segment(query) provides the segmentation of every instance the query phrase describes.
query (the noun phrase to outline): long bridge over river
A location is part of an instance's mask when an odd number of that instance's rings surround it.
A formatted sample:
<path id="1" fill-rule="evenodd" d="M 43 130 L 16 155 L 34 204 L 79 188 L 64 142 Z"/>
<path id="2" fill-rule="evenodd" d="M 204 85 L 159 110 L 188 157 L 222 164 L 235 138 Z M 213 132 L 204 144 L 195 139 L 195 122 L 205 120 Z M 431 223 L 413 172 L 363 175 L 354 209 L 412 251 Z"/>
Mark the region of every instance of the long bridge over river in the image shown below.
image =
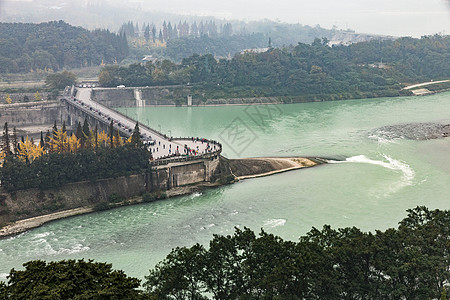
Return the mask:
<path id="1" fill-rule="evenodd" d="M 219 159 L 222 147 L 218 142 L 202 138 L 177 138 L 169 137 L 149 127 L 139 123 L 141 138 L 152 154 L 153 159 L 150 163 L 154 168 L 148 175 L 141 178 L 143 187 L 146 191 L 163 190 L 168 190 L 174 187 L 189 185 L 201 182 L 210 182 L 219 164 Z M 92 88 L 77 88 L 66 89 L 62 102 L 65 107 L 62 119 L 72 126 L 87 119 L 91 126 L 97 125 L 98 129 L 108 132 L 112 120 L 114 129 L 119 131 L 120 135 L 127 138 L 131 136 L 137 121 L 91 99 Z"/>
<path id="2" fill-rule="evenodd" d="M 132 134 L 137 121 L 121 113 L 92 100 L 91 98 L 92 88 L 73 88 L 67 91 L 63 99 L 67 107 L 67 120 L 70 125 L 75 126 L 78 122 L 82 122 L 86 118 L 91 125 L 96 124 L 100 129 L 108 133 L 111 120 L 113 123 L 114 131 L 118 130 L 123 137 L 128 137 Z M 221 152 L 221 146 L 218 142 L 202 138 L 173 138 L 159 132 L 149 127 L 139 123 L 141 138 L 151 152 L 156 164 L 160 164 L 168 160 L 191 160 L 197 157 L 209 156 L 210 154 L 217 155 Z"/>

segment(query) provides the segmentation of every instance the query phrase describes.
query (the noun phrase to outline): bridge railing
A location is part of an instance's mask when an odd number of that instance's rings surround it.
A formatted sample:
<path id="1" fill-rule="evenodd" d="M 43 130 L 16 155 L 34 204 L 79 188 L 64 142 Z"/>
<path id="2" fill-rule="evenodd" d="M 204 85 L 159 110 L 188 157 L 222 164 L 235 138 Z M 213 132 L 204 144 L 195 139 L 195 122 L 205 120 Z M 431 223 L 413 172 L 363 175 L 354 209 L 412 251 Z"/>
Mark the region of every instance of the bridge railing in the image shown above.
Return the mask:
<path id="1" fill-rule="evenodd" d="M 153 160 L 149 163 L 153 166 L 158 166 L 176 162 L 184 162 L 188 161 L 208 159 L 216 156 L 220 154 L 222 150 L 222 145 L 218 142 L 214 140 L 209 140 L 204 138 L 194 137 L 189 138 L 175 137 L 168 137 L 164 134 L 162 134 L 144 125 L 145 128 L 151 131 L 159 134 L 163 137 L 172 141 L 191 141 L 203 143 L 208 143 L 217 147 L 217 149 L 213 151 L 194 155 L 177 155 L 175 154 L 168 157 L 164 157 Z M 68 104 L 78 108 L 79 109 L 98 120 L 99 120 L 107 125 L 111 122 L 109 120 L 105 120 L 96 113 L 91 110 L 91 109 L 76 102 L 76 98 L 68 97 L 62 97 Z M 126 136 L 130 136 L 132 134 L 130 132 L 114 124 L 114 128 L 119 130 L 119 132 Z M 115 111 L 117 113 L 121 115 L 125 118 L 134 121 L 127 116 L 119 112 Z"/>
<path id="2" fill-rule="evenodd" d="M 106 119 L 100 117 L 97 113 L 93 112 L 91 109 L 76 102 L 76 98 L 73 99 L 64 97 L 61 99 L 64 99 L 68 104 L 76 107 L 94 118 L 102 122 L 106 125 L 110 125 L 110 120 L 104 120 Z M 123 136 L 128 136 L 126 137 L 132 136 L 130 132 L 122 128 L 116 124 L 113 124 L 114 129 L 119 131 Z"/>
<path id="3" fill-rule="evenodd" d="M 222 151 L 222 145 L 218 142 L 214 140 L 210 140 L 203 138 L 194 137 L 188 138 L 176 137 L 174 138 L 170 138 L 171 141 L 191 141 L 207 143 L 214 146 L 216 149 L 210 152 L 201 153 L 197 154 L 183 155 L 178 154 L 178 155 L 174 154 L 169 157 L 164 157 L 153 160 L 151 163 L 152 166 L 156 166 L 165 165 L 169 163 L 190 161 L 197 160 L 208 159 L 213 157 L 217 157 Z"/>
<path id="4" fill-rule="evenodd" d="M 221 152 L 221 148 L 219 148 L 219 149 L 213 152 L 195 155 L 189 155 L 183 156 L 175 155 L 172 157 L 165 158 L 161 158 L 150 161 L 150 165 L 153 166 L 157 166 L 166 165 L 170 163 L 183 162 L 208 159 L 217 158 L 218 156 Z"/>
<path id="5" fill-rule="evenodd" d="M 154 129 L 149 127 L 144 124 L 132 119 L 128 116 L 116 110 L 114 110 L 114 112 L 120 115 L 124 118 L 129 120 L 130 121 L 137 123 L 139 123 L 139 125 L 141 128 L 145 128 L 146 130 L 150 131 L 154 134 L 158 136 L 158 134 L 160 138 L 164 138 L 166 139 L 170 138 L 166 135 Z M 105 107 L 109 109 L 108 107 L 104 106 Z M 101 105 L 100 103 L 99 105 Z"/>

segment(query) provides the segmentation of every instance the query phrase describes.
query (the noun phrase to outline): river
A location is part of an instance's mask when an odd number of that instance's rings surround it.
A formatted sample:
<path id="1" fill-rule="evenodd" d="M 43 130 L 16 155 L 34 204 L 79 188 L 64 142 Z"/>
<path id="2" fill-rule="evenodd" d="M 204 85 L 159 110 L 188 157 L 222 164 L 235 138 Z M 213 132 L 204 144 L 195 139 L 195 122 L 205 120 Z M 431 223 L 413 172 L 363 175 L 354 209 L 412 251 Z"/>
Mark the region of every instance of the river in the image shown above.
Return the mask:
<path id="1" fill-rule="evenodd" d="M 17 236 L 0 240 L 0 279 L 4 279 L 11 268 L 21 268 L 22 263 L 34 259 L 54 260 L 86 258 L 113 263 L 113 268 L 122 269 L 129 275 L 143 278 L 154 265 L 165 257 L 174 246 L 190 246 L 196 243 L 207 244 L 214 234 L 232 234 L 235 226 L 242 228 L 246 226 L 256 231 L 264 230 L 294 241 L 314 227 L 320 228 L 325 224 L 337 227 L 355 226 L 367 231 L 394 227 L 406 214 L 405 210 L 422 204 L 430 208 L 450 209 L 450 139 L 421 140 L 422 125 L 415 126 L 409 140 L 402 137 L 402 133 L 376 129 L 389 125 L 432 122 L 450 123 L 450 92 L 427 96 L 369 99 L 268 106 L 168 107 L 122 108 L 122 112 L 172 136 L 200 136 L 218 140 L 224 144 L 224 155 L 231 158 L 265 156 L 320 156 L 329 158 L 332 163 L 308 169 L 298 170 L 267 177 L 249 180 L 196 194 L 157 202 L 126 207 L 56 221 Z"/>

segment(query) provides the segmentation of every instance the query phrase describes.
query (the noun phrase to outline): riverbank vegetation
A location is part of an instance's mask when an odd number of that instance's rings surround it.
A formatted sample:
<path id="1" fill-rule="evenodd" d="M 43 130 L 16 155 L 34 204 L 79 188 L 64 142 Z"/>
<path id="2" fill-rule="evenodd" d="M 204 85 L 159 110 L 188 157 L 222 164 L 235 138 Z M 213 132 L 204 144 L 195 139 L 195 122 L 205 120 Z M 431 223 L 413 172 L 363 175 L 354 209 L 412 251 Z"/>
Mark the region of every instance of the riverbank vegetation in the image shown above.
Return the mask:
<path id="1" fill-rule="evenodd" d="M 52 133 L 48 132 L 45 136 L 41 133 L 40 143 L 35 143 L 32 139 L 26 138 L 18 141 L 15 128 L 11 136 L 7 122 L 4 127 L 2 146 L 0 153 L 0 176 L 1 186 L 9 192 L 25 189 L 34 188 L 45 189 L 58 187 L 67 183 L 88 180 L 95 180 L 103 178 L 114 178 L 120 176 L 129 175 L 147 169 L 151 153 L 142 146 L 138 124 L 129 140 L 124 141 L 114 129 L 111 123 L 109 134 L 100 132 L 96 128 L 90 129 L 88 124 L 85 120 L 83 127 L 80 122 L 76 132 L 69 137 L 65 128 L 65 124 L 59 129 L 54 125 Z"/>
<path id="2" fill-rule="evenodd" d="M 7 284 L 0 283 L 0 294 L 6 299 L 29 298 L 32 293 L 40 293 L 39 297 L 49 297 L 55 293 L 67 293 L 74 298 L 88 291 L 102 295 L 107 290 L 111 299 L 118 299 L 126 291 L 131 299 L 368 299 L 447 299 L 450 276 L 449 266 L 450 262 L 448 238 L 450 234 L 450 210 L 430 210 L 425 207 L 417 207 L 408 211 L 407 217 L 400 222 L 398 227 L 372 233 L 363 232 L 356 227 L 333 229 L 326 224 L 321 230 L 314 228 L 297 241 L 288 241 L 263 231 L 257 235 L 248 228 L 237 229 L 232 236 L 214 235 L 207 248 L 199 244 L 189 247 L 179 247 L 172 250 L 169 255 L 152 270 L 142 283 L 143 291 L 138 291 L 139 279 L 127 277 L 122 271 L 111 271 L 111 265 L 80 261 L 64 261 L 47 264 L 41 261 L 26 262 L 24 271 L 11 270 Z M 98 284 L 99 280 L 108 281 L 108 285 Z"/>
<path id="3" fill-rule="evenodd" d="M 72 26 L 62 21 L 54 21 L 40 24 L 24 23 L 0 23 L 0 73 L 16 73 L 46 71 L 57 71 L 66 68 L 76 68 L 90 66 L 97 66 L 103 63 L 115 63 L 119 62 L 128 55 L 128 46 L 126 36 L 112 33 L 107 30 L 99 30 L 89 31 L 80 27 Z"/>
<path id="4" fill-rule="evenodd" d="M 337 46 L 329 47 L 327 39 L 316 39 L 311 45 L 299 43 L 296 47 L 271 48 L 262 53 L 248 52 L 237 54 L 231 59 L 222 59 L 218 61 L 210 54 L 193 56 L 183 59 L 179 65 L 167 60 L 127 66 L 106 66 L 99 75 L 99 82 L 105 86 L 115 86 L 122 84 L 129 86 L 147 86 L 181 84 L 191 85 L 194 97 L 202 99 L 249 97 L 286 97 L 288 103 L 290 97 L 304 97 L 316 100 L 327 100 L 384 96 L 396 96 L 409 91 L 401 91 L 402 86 L 401 82 L 417 82 L 450 77 L 450 36 L 434 35 L 419 39 L 409 38 L 401 38 L 396 40 L 374 41 L 358 43 L 347 46 Z"/>

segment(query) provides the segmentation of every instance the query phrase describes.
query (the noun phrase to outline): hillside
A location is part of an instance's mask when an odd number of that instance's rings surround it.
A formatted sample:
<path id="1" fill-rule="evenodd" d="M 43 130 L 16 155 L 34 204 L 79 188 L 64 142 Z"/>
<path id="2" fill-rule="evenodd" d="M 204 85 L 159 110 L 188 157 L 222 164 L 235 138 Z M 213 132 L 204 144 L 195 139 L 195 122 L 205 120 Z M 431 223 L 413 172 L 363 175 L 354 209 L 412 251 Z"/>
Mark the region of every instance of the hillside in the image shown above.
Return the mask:
<path id="1" fill-rule="evenodd" d="M 126 37 L 112 33 L 107 30 L 99 30 L 89 31 L 80 27 L 74 27 L 62 21 L 53 21 L 39 24 L 23 23 L 0 23 L 0 73 L 32 72 L 39 70 L 51 70 L 56 71 L 65 68 L 76 68 L 118 62 L 128 55 L 128 47 Z"/>
<path id="2" fill-rule="evenodd" d="M 450 36 L 434 35 L 418 39 L 408 38 L 380 41 L 376 40 L 354 44 L 329 47 L 327 39 L 316 39 L 311 45 L 299 43 L 296 47 L 271 48 L 261 53 L 251 51 L 236 55 L 231 59 L 222 59 L 218 61 L 211 55 L 195 55 L 183 59 L 179 65 L 167 60 L 154 63 L 134 64 L 127 67 L 119 67 L 113 66 L 104 68 L 99 77 L 101 84 L 105 86 L 115 86 L 122 83 L 128 86 L 147 86 L 181 84 L 191 84 L 193 97 L 197 99 L 207 99 L 251 97 L 283 97 L 282 101 L 288 103 L 292 102 L 330 100 L 387 96 L 397 96 L 402 93 L 410 94 L 406 91 L 401 91 L 403 83 L 418 82 L 450 78 Z"/>

